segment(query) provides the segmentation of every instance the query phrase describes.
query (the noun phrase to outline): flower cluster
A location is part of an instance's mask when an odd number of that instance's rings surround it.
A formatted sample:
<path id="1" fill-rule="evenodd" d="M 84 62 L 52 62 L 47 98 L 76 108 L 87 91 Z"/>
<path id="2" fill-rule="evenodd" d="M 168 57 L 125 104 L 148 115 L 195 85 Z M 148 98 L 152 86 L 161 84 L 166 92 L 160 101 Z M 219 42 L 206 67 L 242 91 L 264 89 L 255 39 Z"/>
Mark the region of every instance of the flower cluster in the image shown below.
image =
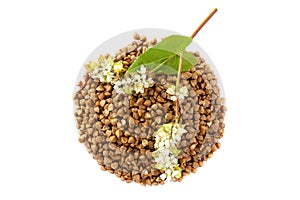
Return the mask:
<path id="1" fill-rule="evenodd" d="M 188 90 L 186 86 L 179 88 L 178 94 L 177 92 L 176 94 L 176 89 L 175 85 L 170 85 L 167 90 L 166 92 L 171 95 L 172 95 L 171 98 L 171 100 L 176 101 L 177 99 L 177 95 L 179 99 L 185 99 L 183 98 L 188 96 Z"/>
<path id="2" fill-rule="evenodd" d="M 181 176 L 181 169 L 179 166 L 176 156 L 178 156 L 181 151 L 181 150 L 177 149 L 176 145 L 180 142 L 182 134 L 188 132 L 184 129 L 184 125 L 181 125 L 177 123 L 167 123 L 169 124 L 165 124 L 159 128 L 157 132 L 155 132 L 155 146 L 154 146 L 156 150 L 151 154 L 155 158 L 156 164 L 154 167 L 160 170 L 164 170 L 165 173 L 164 173 L 160 176 L 162 180 L 172 180 L 176 178 L 180 178 Z"/>
<path id="3" fill-rule="evenodd" d="M 139 68 L 141 69 L 136 71 L 139 73 L 132 75 L 132 77 L 130 78 L 128 77 L 121 80 L 115 82 L 114 89 L 117 92 L 115 93 L 124 94 L 132 94 L 133 90 L 136 93 L 143 93 L 145 88 L 148 88 L 154 83 L 152 79 L 153 78 L 147 77 L 146 72 L 146 67 L 143 66 L 143 65 Z"/>
<path id="4" fill-rule="evenodd" d="M 123 69 L 123 66 L 122 61 L 114 62 L 112 57 L 108 56 L 110 57 L 105 58 L 101 55 L 98 60 L 98 62 L 95 62 L 91 61 L 86 65 L 85 66 L 88 71 L 89 72 L 90 72 L 93 78 L 99 78 L 101 82 L 112 82 L 115 77 L 115 75 L 120 73 Z"/>

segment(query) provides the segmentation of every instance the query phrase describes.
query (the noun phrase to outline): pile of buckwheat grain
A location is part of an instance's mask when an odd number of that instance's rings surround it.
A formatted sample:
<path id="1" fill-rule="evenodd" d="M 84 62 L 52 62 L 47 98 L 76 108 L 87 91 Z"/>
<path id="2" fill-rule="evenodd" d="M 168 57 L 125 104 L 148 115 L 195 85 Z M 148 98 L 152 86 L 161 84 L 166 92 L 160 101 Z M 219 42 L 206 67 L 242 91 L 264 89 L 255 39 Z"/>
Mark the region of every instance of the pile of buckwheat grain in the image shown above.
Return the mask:
<path id="1" fill-rule="evenodd" d="M 81 81 L 77 83 L 78 88 L 73 97 L 75 105 L 75 117 L 80 136 L 78 141 L 85 145 L 88 151 L 103 169 L 115 175 L 122 180 L 129 183 L 133 181 L 145 185 L 156 185 L 165 183 L 160 177 L 163 172 L 153 167 L 155 163 L 153 155 L 155 139 L 153 134 L 161 126 L 175 119 L 175 105 L 166 91 L 169 85 L 175 83 L 176 76 L 161 74 L 152 77 L 155 82 L 151 87 L 145 89 L 144 93 L 128 95 L 116 94 L 111 83 L 103 83 L 97 78 L 91 78 L 87 72 Z M 179 165 L 182 170 L 182 176 L 176 181 L 180 181 L 190 173 L 195 173 L 198 167 L 202 167 L 204 161 L 212 157 L 214 151 L 220 148 L 219 140 L 224 134 L 224 117 L 226 109 L 224 99 L 220 97 L 220 92 L 215 75 L 208 65 L 198 52 L 192 52 L 198 61 L 197 65 L 181 75 L 181 85 L 188 87 L 189 95 L 184 100 L 180 108 L 181 122 L 188 132 L 184 134 L 178 147 L 182 151 L 177 157 Z M 125 70 L 123 75 L 136 58 L 157 43 L 156 38 L 150 41 L 144 36 L 139 36 L 136 32 L 132 43 L 116 52 L 115 61 L 122 61 Z"/>

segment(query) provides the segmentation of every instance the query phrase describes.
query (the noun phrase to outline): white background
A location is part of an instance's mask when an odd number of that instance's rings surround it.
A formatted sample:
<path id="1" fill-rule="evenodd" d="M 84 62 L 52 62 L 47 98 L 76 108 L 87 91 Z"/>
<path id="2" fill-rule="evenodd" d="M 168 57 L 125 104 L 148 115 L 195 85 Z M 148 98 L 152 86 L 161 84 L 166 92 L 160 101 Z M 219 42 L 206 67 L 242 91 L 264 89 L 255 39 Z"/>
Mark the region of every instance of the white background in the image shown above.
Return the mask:
<path id="1" fill-rule="evenodd" d="M 290 199 L 300 199 L 299 127 L 300 103 L 299 91 L 300 81 L 298 73 L 300 65 L 299 56 L 300 37 L 299 23 L 300 15 L 298 1 L 218 1 L 165 1 L 161 0 L 143 1 L 87 1 L 7 1 L 1 0 L 0 5 L 0 106 L 0 199 L 100 199 L 109 198 L 118 199 Z M 72 114 L 72 94 L 77 74 L 84 60 L 94 48 L 110 37 L 128 30 L 151 27 L 169 29 L 189 35 L 215 6 L 220 10 L 201 31 L 195 39 L 207 52 L 216 64 L 223 80 L 227 101 L 226 128 L 221 148 L 198 172 L 187 177 L 180 183 L 173 183 L 157 187 L 145 187 L 135 184 L 127 184 L 106 172 L 101 171 L 98 165 L 78 142 Z"/>

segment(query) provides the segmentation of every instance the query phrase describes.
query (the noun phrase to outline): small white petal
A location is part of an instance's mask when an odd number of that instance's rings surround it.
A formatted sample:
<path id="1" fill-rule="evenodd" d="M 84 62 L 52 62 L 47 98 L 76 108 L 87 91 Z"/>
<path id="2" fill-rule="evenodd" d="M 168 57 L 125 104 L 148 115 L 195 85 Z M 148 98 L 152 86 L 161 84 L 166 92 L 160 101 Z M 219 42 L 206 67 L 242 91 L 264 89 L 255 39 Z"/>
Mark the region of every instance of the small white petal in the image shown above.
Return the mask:
<path id="1" fill-rule="evenodd" d="M 186 86 L 185 86 L 179 89 L 179 98 L 181 99 L 185 99 L 183 98 L 188 96 L 188 90 Z"/>
<path id="2" fill-rule="evenodd" d="M 160 175 L 160 178 L 163 180 L 165 180 L 167 177 L 168 176 L 164 173 Z"/>
<path id="3" fill-rule="evenodd" d="M 130 84 L 131 84 L 131 79 L 129 78 L 128 77 L 125 81 L 125 83 Z"/>
<path id="4" fill-rule="evenodd" d="M 140 77 L 141 79 L 140 75 L 136 74 L 135 73 L 133 80 L 136 82 L 140 82 Z"/>
<path id="5" fill-rule="evenodd" d="M 145 82 L 147 78 L 147 77 L 144 73 L 141 77 L 142 81 Z"/>
<path id="6" fill-rule="evenodd" d="M 164 142 L 159 142 L 158 145 L 158 147 L 164 147 Z"/>
<path id="7" fill-rule="evenodd" d="M 105 79 L 103 75 L 101 74 L 100 73 L 99 78 L 101 82 L 105 82 Z"/>
<path id="8" fill-rule="evenodd" d="M 172 177 L 179 178 L 181 177 L 179 175 L 182 173 L 178 170 L 176 170 L 172 172 Z"/>
<path id="9" fill-rule="evenodd" d="M 177 99 L 177 97 L 175 96 L 171 96 L 171 100 L 174 101 L 178 100 Z"/>
<path id="10" fill-rule="evenodd" d="M 151 79 L 153 78 L 148 78 L 147 82 L 150 84 L 154 83 L 155 82 Z"/>
<path id="11" fill-rule="evenodd" d="M 181 134 L 188 133 L 186 132 L 188 131 L 183 128 L 179 128 L 178 131 L 179 134 Z"/>
<path id="12" fill-rule="evenodd" d="M 168 148 L 170 147 L 170 142 L 171 141 L 167 140 L 165 142 L 165 147 Z"/>
<path id="13" fill-rule="evenodd" d="M 166 91 L 167 93 L 171 95 L 175 95 L 175 85 L 170 85 Z"/>
<path id="14" fill-rule="evenodd" d="M 146 67 L 142 65 L 140 68 L 141 69 L 137 71 L 141 74 L 145 74 L 146 72 Z"/>
<path id="15" fill-rule="evenodd" d="M 147 82 L 142 83 L 144 84 L 144 88 L 149 88 L 149 83 Z"/>
<path id="16" fill-rule="evenodd" d="M 175 125 L 172 127 L 172 133 L 177 133 L 178 129 Z"/>
<path id="17" fill-rule="evenodd" d="M 171 175 L 172 171 L 169 169 L 168 169 L 164 172 L 168 175 Z"/>

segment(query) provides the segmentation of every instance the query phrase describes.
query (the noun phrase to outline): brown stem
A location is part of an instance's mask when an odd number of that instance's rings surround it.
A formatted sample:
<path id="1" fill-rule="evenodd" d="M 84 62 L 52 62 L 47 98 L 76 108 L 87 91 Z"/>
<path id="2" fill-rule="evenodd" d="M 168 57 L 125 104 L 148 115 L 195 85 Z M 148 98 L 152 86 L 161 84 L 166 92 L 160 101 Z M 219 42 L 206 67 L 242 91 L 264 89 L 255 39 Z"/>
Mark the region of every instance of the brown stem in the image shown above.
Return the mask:
<path id="1" fill-rule="evenodd" d="M 210 19 L 217 11 L 217 8 L 215 8 L 206 18 L 197 28 L 191 36 L 191 38 L 194 38 L 202 28 Z"/>
<path id="2" fill-rule="evenodd" d="M 179 98 L 177 94 L 179 93 L 179 89 L 180 77 L 182 69 L 182 66 L 183 52 L 181 52 L 178 54 L 180 57 L 178 70 L 177 81 L 176 79 L 175 93 L 177 98 L 175 104 L 176 102 L 175 115 L 175 122 L 178 123 L 179 123 L 180 119 L 180 107 Z M 202 28 L 210 19 L 217 11 L 217 8 L 215 8 L 206 18 L 197 28 L 191 36 L 191 38 L 194 38 Z"/>

